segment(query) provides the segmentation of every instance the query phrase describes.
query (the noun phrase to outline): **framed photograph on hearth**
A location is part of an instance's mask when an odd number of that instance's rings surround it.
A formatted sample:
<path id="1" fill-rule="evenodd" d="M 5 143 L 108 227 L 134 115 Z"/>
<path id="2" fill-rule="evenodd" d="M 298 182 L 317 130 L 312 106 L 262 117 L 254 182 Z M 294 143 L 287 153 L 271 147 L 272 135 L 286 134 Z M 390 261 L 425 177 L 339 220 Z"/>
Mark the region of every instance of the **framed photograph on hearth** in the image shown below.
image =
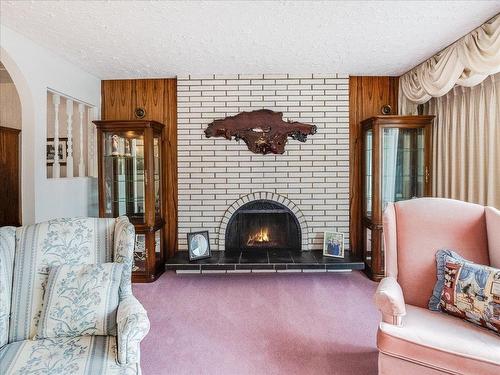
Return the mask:
<path id="1" fill-rule="evenodd" d="M 208 231 L 202 231 L 196 232 L 188 233 L 187 238 L 188 242 L 188 246 L 189 256 L 190 261 L 208 258 L 211 256 L 210 244 L 209 239 L 209 235 Z"/>
<path id="2" fill-rule="evenodd" d="M 343 233 L 325 231 L 324 236 L 323 255 L 326 256 L 340 258 L 344 258 L 344 237 Z"/>

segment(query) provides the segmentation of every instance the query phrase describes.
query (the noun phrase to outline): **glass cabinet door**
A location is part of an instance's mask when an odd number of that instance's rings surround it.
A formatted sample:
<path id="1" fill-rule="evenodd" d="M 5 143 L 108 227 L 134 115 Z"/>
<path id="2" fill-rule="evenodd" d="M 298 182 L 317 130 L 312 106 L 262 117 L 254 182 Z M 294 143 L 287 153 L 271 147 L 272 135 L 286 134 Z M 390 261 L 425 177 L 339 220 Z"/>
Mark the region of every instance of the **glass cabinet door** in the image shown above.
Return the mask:
<path id="1" fill-rule="evenodd" d="M 373 175 L 373 162 L 372 158 L 373 152 L 373 132 L 371 128 L 365 132 L 365 141 L 364 139 L 365 149 L 364 151 L 365 155 L 365 166 L 364 187 L 365 185 L 364 193 L 365 197 L 364 198 L 365 205 L 364 210 L 366 216 L 371 218 L 372 214 L 372 197 Z"/>
<path id="2" fill-rule="evenodd" d="M 161 205 L 162 207 L 161 189 L 161 134 L 154 134 L 153 141 L 153 173 L 154 195 L 155 221 L 161 219 Z"/>
<path id="3" fill-rule="evenodd" d="M 132 223 L 144 223 L 145 215 L 145 181 L 144 158 L 144 134 L 135 132 L 109 132 L 105 131 L 103 134 L 104 144 L 104 160 L 103 175 L 104 179 L 105 213 L 105 217 L 117 217 L 123 215 L 127 215 Z"/>
<path id="4" fill-rule="evenodd" d="M 141 233 L 136 233 L 135 238 L 134 254 L 133 261 L 132 270 L 135 272 L 143 272 L 146 270 L 147 260 L 147 239 L 145 234 Z"/>
<path id="5" fill-rule="evenodd" d="M 382 143 L 382 203 L 381 207 L 383 211 L 389 202 L 395 202 L 424 196 L 424 128 L 383 128 Z"/>

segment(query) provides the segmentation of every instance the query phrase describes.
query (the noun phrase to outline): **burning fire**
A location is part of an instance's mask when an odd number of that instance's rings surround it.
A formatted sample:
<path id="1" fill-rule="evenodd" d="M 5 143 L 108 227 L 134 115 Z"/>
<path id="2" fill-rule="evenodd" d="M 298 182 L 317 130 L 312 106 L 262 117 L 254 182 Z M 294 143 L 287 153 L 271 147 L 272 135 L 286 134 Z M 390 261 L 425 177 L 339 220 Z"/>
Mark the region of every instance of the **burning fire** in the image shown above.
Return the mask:
<path id="1" fill-rule="evenodd" d="M 251 245 L 257 243 L 266 243 L 270 241 L 269 237 L 268 228 L 265 227 L 260 229 L 258 232 L 254 234 L 249 236 L 247 243 L 247 245 Z"/>

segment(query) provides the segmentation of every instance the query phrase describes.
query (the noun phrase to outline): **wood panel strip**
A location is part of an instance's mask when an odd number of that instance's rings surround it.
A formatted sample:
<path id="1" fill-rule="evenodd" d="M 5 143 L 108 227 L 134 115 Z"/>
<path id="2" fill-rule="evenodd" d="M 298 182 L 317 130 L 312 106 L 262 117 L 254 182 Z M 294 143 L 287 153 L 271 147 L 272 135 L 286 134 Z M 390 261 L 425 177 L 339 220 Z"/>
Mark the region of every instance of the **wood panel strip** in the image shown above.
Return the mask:
<path id="1" fill-rule="evenodd" d="M 101 84 L 101 119 L 106 120 L 130 120 L 134 119 L 133 114 L 132 92 L 133 80 L 104 80 Z"/>
<path id="2" fill-rule="evenodd" d="M 164 108 L 165 83 L 165 79 L 143 79 L 139 80 L 134 80 L 132 88 L 133 92 L 132 95 L 133 99 L 132 104 L 132 114 L 137 107 L 144 108 L 146 112 L 145 115 L 144 120 L 151 120 L 163 123 L 164 119 L 164 113 L 166 112 L 166 108 Z"/>
<path id="3" fill-rule="evenodd" d="M 165 110 L 164 119 L 165 128 L 164 130 L 166 159 L 164 159 L 165 175 L 166 186 L 164 188 L 164 194 L 166 206 L 165 211 L 166 226 L 165 227 L 165 240 L 169 256 L 172 256 L 178 249 L 178 175 L 177 162 L 178 149 L 177 136 L 177 79 L 165 79 L 165 101 L 164 106 Z"/>
<path id="4" fill-rule="evenodd" d="M 362 191 L 361 158 L 362 148 L 362 130 L 360 122 L 370 117 L 381 114 L 380 110 L 383 105 L 388 104 L 393 108 L 392 114 L 397 114 L 398 96 L 398 87 L 399 77 L 353 76 L 349 77 L 349 113 L 350 179 L 350 249 L 355 254 L 359 254 L 362 247 Z"/>

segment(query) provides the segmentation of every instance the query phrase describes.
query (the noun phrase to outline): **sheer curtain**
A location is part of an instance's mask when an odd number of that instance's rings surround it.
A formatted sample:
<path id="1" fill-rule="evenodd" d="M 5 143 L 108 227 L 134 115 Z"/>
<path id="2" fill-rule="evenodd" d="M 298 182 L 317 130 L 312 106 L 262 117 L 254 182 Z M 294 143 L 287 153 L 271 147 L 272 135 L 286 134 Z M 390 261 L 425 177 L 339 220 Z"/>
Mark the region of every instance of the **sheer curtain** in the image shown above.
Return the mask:
<path id="1" fill-rule="evenodd" d="M 437 115 L 433 127 L 433 196 L 452 198 L 500 208 L 500 73 L 489 77 L 474 87 L 455 86 L 450 92 L 440 97 L 433 98 L 422 106 L 424 114 Z"/>

